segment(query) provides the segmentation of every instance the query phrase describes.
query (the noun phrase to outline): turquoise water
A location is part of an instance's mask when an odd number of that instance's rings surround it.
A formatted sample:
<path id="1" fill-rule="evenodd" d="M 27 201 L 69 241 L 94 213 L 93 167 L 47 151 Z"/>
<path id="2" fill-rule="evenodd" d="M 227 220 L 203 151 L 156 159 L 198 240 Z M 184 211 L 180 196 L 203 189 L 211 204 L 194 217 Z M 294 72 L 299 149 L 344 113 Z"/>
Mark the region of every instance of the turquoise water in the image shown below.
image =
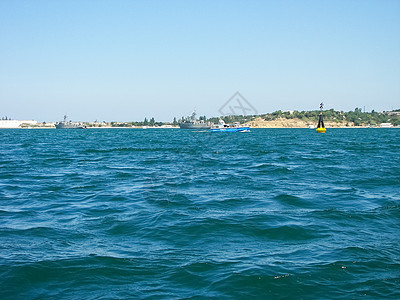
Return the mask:
<path id="1" fill-rule="evenodd" d="M 84 130 L 0 130 L 0 299 L 119 299 L 123 298 L 160 299 L 272 299 L 276 298 L 309 299 L 350 299 L 355 298 L 400 299 L 400 129 L 328 129 L 327 134 L 317 134 L 312 129 L 254 129 L 249 133 L 215 133 L 185 130 L 88 129 Z"/>

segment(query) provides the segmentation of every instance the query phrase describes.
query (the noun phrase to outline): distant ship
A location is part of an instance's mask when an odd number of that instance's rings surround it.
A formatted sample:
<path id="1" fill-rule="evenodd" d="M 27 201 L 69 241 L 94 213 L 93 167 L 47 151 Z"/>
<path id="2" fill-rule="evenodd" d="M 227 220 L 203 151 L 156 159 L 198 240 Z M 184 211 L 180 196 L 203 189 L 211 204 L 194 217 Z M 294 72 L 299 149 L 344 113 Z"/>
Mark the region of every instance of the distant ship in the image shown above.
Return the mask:
<path id="1" fill-rule="evenodd" d="M 219 121 L 219 124 L 211 126 L 211 132 L 248 132 L 250 131 L 250 127 L 248 126 L 241 126 L 239 122 L 236 122 L 232 124 L 226 124 L 221 118 Z"/>
<path id="2" fill-rule="evenodd" d="M 83 125 L 82 124 L 77 122 L 67 121 L 67 115 L 64 115 L 64 120 L 55 124 L 56 129 L 84 129 L 87 127 Z"/>
<path id="3" fill-rule="evenodd" d="M 196 118 L 196 114 L 194 111 L 190 119 L 185 121 L 181 123 L 179 123 L 180 128 L 183 129 L 209 129 L 211 128 L 211 124 L 210 122 L 206 123 L 204 120 L 197 120 Z"/>

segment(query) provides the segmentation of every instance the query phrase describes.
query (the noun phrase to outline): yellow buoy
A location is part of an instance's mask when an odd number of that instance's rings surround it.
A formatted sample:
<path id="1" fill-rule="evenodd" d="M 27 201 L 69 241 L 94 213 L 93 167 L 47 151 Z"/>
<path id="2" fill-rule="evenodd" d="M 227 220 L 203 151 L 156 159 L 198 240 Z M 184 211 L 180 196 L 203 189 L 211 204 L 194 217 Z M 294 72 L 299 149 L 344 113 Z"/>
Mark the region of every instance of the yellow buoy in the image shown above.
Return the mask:
<path id="1" fill-rule="evenodd" d="M 316 129 L 317 133 L 325 133 L 326 132 L 326 128 L 320 127 L 322 128 L 318 128 Z"/>

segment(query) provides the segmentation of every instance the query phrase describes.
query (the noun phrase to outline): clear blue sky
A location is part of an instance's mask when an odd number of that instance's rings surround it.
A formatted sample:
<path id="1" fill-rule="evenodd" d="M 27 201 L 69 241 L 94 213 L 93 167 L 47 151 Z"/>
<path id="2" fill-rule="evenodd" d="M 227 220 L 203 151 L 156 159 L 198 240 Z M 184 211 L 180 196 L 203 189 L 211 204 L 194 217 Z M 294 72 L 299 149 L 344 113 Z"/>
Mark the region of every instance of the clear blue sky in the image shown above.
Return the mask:
<path id="1" fill-rule="evenodd" d="M 400 108 L 400 0 L 266 1 L 205 0 L 193 1 L 85 0 L 45 1 L 0 0 L 0 117 L 7 115 L 15 119 L 35 119 L 39 121 L 59 121 L 66 112 L 72 120 L 91 121 L 95 120 L 120 121 L 142 120 L 151 117 L 164 121 L 190 114 L 195 108 L 199 114 L 211 117 L 219 114 L 218 109 L 238 90 L 261 113 L 283 110 L 317 110 L 321 101 L 325 102 L 327 109 L 352 110 L 356 107 L 365 107 L 367 111 L 374 109 L 378 111 Z"/>

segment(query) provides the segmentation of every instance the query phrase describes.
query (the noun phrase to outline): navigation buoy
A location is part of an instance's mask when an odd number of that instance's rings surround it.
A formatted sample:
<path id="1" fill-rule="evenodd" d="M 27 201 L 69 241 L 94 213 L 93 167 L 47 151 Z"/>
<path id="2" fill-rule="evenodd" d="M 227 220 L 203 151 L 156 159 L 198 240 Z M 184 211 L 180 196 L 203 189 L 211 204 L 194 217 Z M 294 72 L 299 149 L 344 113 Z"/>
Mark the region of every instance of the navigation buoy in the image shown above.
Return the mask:
<path id="1" fill-rule="evenodd" d="M 320 113 L 317 127 L 316 129 L 317 133 L 324 133 L 326 132 L 326 128 L 325 128 L 322 114 L 323 104 L 322 102 L 320 105 Z"/>

